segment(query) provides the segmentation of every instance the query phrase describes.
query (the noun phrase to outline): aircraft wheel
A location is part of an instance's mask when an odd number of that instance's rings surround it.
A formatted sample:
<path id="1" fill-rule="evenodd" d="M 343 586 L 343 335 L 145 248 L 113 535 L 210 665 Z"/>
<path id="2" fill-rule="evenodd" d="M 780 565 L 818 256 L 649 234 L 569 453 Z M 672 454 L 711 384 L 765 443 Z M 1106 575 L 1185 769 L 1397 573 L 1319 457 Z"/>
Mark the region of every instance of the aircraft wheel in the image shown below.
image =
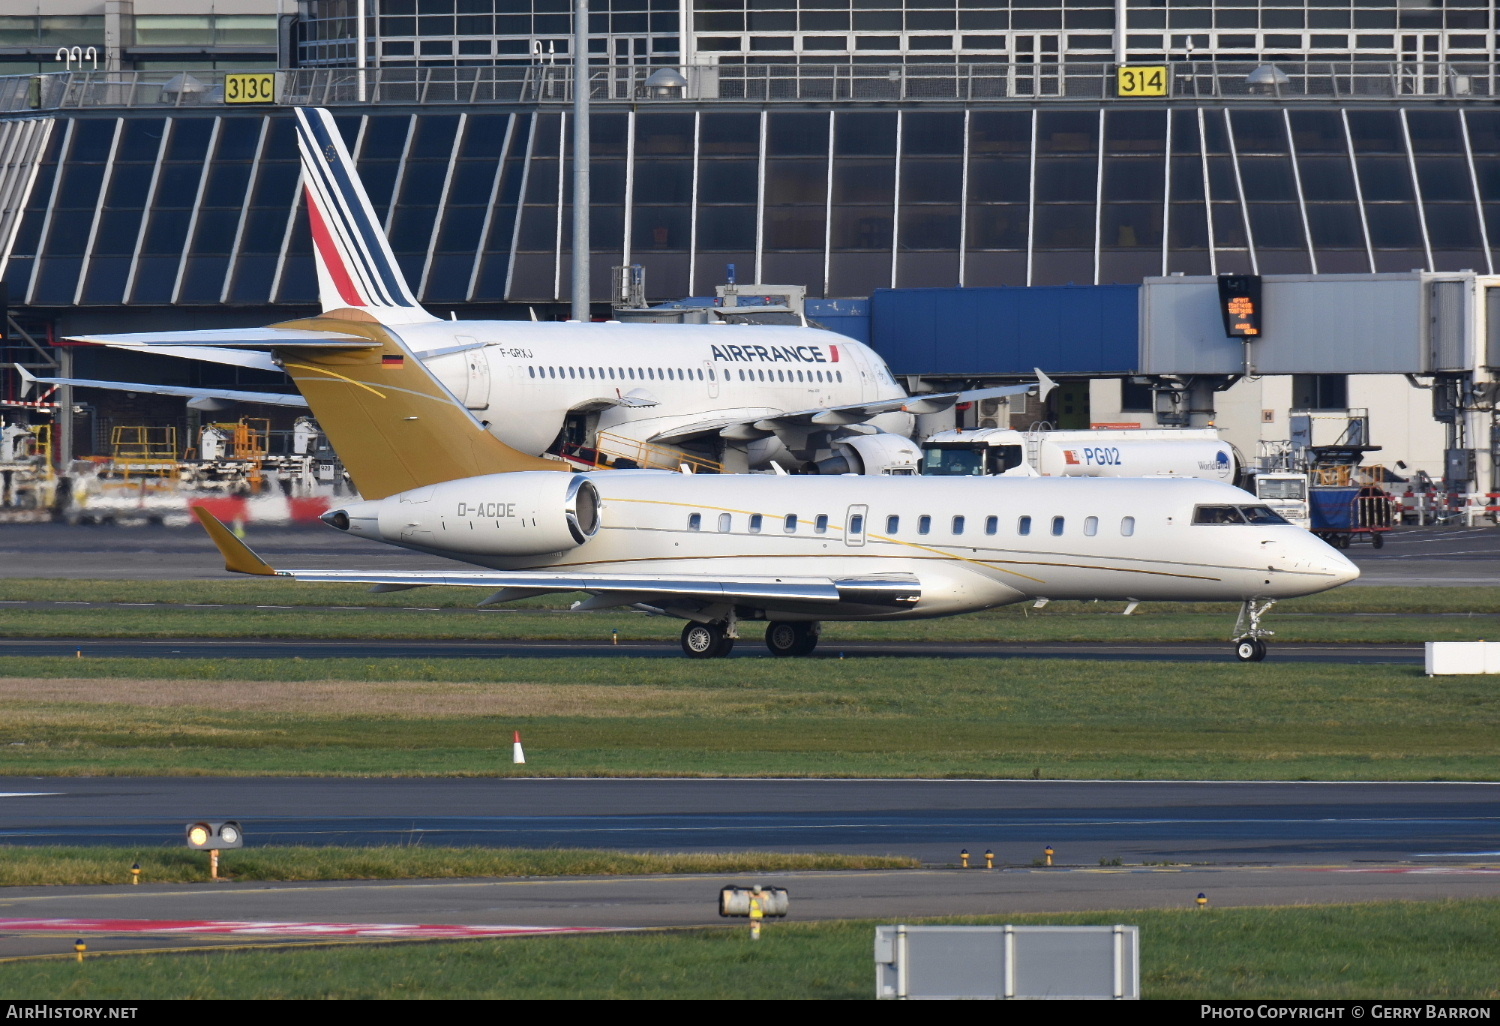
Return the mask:
<path id="1" fill-rule="evenodd" d="M 716 624 L 705 624 L 690 622 L 684 627 L 681 637 L 681 645 L 686 655 L 692 658 L 707 659 L 726 655 L 733 644 L 732 640 L 725 637 L 723 628 Z"/>
<path id="2" fill-rule="evenodd" d="M 809 655 L 816 647 L 818 642 L 817 624 L 805 622 L 771 622 L 767 628 L 765 638 L 768 649 L 777 657 L 793 657 Z"/>
<path id="3" fill-rule="evenodd" d="M 1256 662 L 1263 661 L 1267 653 L 1266 645 L 1261 640 L 1253 638 L 1244 638 L 1236 642 L 1235 655 L 1241 662 Z"/>

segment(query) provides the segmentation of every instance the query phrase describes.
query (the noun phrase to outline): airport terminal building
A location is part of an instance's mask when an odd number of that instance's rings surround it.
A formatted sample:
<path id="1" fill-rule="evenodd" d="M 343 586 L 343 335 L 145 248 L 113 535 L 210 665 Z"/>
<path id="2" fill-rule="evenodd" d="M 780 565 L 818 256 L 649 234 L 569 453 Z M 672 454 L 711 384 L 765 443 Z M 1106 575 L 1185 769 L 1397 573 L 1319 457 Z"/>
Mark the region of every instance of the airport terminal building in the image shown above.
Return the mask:
<path id="1" fill-rule="evenodd" d="M 1159 275 L 1495 271 L 1500 232 L 1500 92 L 1494 5 L 1478 0 L 1298 3 L 981 0 L 596 0 L 591 11 L 593 299 L 608 302 L 611 266 L 642 264 L 652 300 L 710 293 L 734 264 L 739 280 L 805 285 L 813 297 L 869 297 L 876 289 L 1131 283 Z M 569 297 L 569 0 L 241 0 L 190 16 L 178 0 L 72 1 L 71 47 L 99 33 L 96 60 L 47 61 L 60 5 L 4 5 L 0 78 L 0 271 L 16 321 L 38 339 L 70 332 L 263 323 L 304 313 L 317 297 L 289 104 L 326 105 L 336 116 L 417 296 L 446 316 L 552 316 Z M 279 64 L 273 103 L 226 103 L 226 75 Z M 176 23 L 182 61 L 144 43 Z"/>

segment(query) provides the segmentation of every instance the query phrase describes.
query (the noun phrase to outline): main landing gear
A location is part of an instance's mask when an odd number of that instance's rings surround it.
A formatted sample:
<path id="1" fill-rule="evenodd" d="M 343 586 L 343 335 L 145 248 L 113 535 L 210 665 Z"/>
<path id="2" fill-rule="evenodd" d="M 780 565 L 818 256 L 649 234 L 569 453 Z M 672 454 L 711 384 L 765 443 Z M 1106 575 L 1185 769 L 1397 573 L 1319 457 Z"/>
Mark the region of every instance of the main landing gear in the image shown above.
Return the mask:
<path id="1" fill-rule="evenodd" d="M 732 627 L 730 621 L 715 621 L 707 623 L 690 622 L 683 629 L 681 636 L 682 649 L 688 657 L 701 659 L 720 658 L 729 655 L 734 646 L 737 622 Z M 793 622 L 773 621 L 767 625 L 765 636 L 767 648 L 777 657 L 805 656 L 811 653 L 817 645 L 821 628 L 819 622 Z"/>
<path id="2" fill-rule="evenodd" d="M 777 657 L 805 656 L 811 653 L 818 643 L 821 625 L 817 622 L 785 622 L 773 621 L 766 627 L 765 640 L 768 649 Z"/>
<path id="3" fill-rule="evenodd" d="M 1258 662 L 1265 659 L 1268 647 L 1262 639 L 1273 636 L 1274 632 L 1261 628 L 1260 620 L 1275 604 L 1275 600 L 1259 600 L 1251 599 L 1243 602 L 1235 627 L 1235 655 L 1241 662 Z"/>
<path id="4" fill-rule="evenodd" d="M 705 623 L 689 622 L 682 631 L 681 644 L 686 655 L 693 658 L 704 659 L 726 657 L 732 650 L 736 640 L 729 636 L 725 624 L 718 622 Z"/>

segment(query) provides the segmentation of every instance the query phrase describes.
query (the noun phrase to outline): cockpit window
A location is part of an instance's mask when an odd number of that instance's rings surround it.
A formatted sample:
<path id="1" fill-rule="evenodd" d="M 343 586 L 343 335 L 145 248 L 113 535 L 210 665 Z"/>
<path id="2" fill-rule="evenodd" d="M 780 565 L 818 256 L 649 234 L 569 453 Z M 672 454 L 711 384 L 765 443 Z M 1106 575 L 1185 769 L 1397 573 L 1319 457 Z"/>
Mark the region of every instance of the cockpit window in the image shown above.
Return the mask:
<path id="1" fill-rule="evenodd" d="M 1245 520 L 1236 507 L 1232 506 L 1200 506 L 1195 508 L 1192 524 L 1198 525 L 1205 524 L 1244 524 Z"/>
<path id="2" fill-rule="evenodd" d="M 1263 505 L 1241 506 L 1196 506 L 1192 522 L 1194 525 L 1243 524 L 1259 525 L 1284 524 L 1288 522 L 1268 507 Z"/>
<path id="3" fill-rule="evenodd" d="M 1256 505 L 1240 507 L 1241 512 L 1249 523 L 1257 525 L 1274 524 L 1285 524 L 1290 522 L 1267 506 Z"/>

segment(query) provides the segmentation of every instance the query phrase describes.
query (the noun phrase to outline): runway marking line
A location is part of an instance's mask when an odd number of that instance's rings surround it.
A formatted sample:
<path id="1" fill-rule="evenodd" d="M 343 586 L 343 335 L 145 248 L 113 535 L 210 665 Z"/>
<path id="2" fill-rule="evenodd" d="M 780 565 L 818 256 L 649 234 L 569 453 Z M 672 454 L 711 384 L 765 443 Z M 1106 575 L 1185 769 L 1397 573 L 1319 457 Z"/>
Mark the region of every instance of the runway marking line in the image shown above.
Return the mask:
<path id="1" fill-rule="evenodd" d="M 52 932 L 79 933 L 256 936 L 290 938 L 313 937 L 334 937 L 414 940 L 431 939 L 456 939 L 617 932 L 631 928 L 365 923 L 344 923 L 248 921 L 154 920 L 66 918 L 22 919 L 0 918 L 0 932 Z"/>

